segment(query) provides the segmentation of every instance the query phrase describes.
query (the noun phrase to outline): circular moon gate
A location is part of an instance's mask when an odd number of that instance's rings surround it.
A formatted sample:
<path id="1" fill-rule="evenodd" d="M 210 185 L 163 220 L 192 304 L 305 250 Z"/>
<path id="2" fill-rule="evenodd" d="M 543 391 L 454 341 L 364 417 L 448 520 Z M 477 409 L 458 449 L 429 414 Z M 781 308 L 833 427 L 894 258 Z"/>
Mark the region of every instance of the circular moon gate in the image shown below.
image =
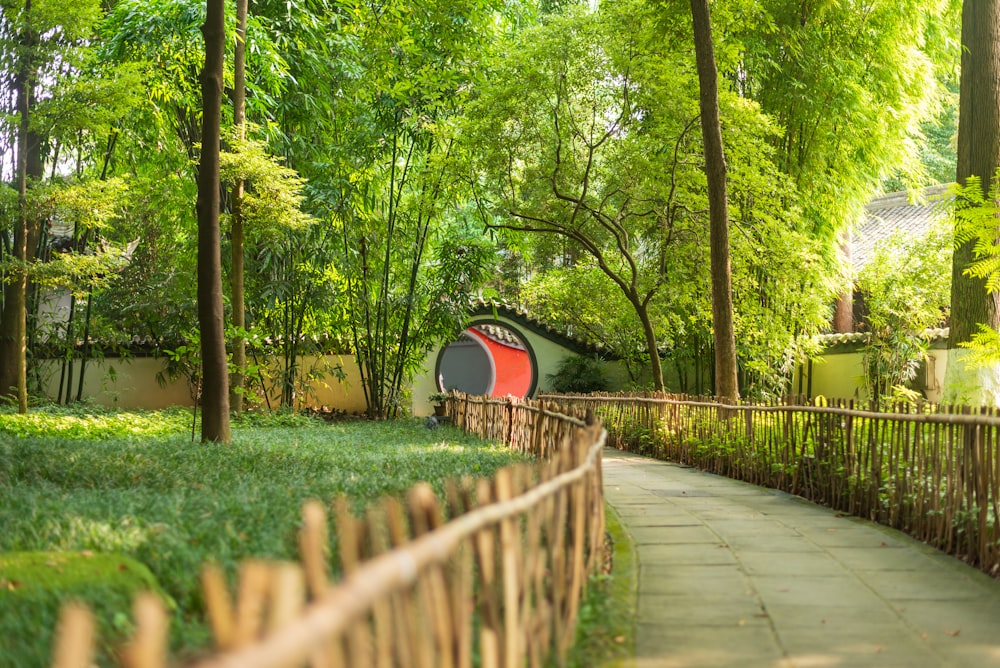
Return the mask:
<path id="1" fill-rule="evenodd" d="M 437 360 L 436 381 L 438 389 L 444 391 L 456 390 L 475 395 L 528 397 L 534 391 L 537 381 L 537 365 L 533 352 L 522 335 L 508 326 L 494 322 L 484 322 L 474 324 L 462 332 L 458 339 L 441 350 Z"/>

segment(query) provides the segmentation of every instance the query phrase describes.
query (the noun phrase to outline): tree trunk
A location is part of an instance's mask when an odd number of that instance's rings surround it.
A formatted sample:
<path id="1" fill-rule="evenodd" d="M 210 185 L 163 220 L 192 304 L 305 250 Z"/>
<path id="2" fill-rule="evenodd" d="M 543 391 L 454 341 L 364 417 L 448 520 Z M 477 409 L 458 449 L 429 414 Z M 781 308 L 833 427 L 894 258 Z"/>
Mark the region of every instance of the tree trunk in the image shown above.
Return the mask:
<path id="1" fill-rule="evenodd" d="M 833 322 L 833 330 L 838 333 L 852 333 L 854 329 L 853 303 L 854 299 L 853 286 L 848 279 L 844 292 L 839 295 L 835 303 Z M 845 230 L 841 238 L 840 247 L 844 265 L 849 267 L 851 263 L 851 230 Z"/>
<path id="2" fill-rule="evenodd" d="M 34 99 L 34 86 L 37 73 L 34 62 L 38 39 L 31 25 L 32 1 L 26 0 L 24 9 L 25 23 L 21 37 L 20 59 L 14 81 L 17 112 L 19 120 L 17 161 L 15 178 L 18 192 L 18 212 L 14 232 L 13 256 L 18 265 L 11 270 L 9 281 L 5 287 L 2 320 L 0 324 L 0 396 L 16 400 L 19 413 L 27 413 L 27 370 L 26 361 L 27 339 L 27 306 L 28 286 L 27 267 L 31 237 L 31 217 L 28 210 L 27 193 L 29 177 L 40 178 L 42 171 L 39 137 L 30 130 L 30 114 Z"/>
<path id="3" fill-rule="evenodd" d="M 714 56 L 708 0 L 691 0 L 696 58 L 700 87 L 700 106 L 710 213 L 710 244 L 712 283 L 712 302 L 715 361 L 716 397 L 735 403 L 739 397 L 733 318 L 728 227 L 728 201 L 726 177 L 727 170 L 722 139 L 717 86 L 717 70 Z"/>
<path id="4" fill-rule="evenodd" d="M 634 307 L 642 325 L 650 360 L 651 373 L 655 391 L 661 392 L 665 390 L 662 369 L 662 365 L 658 349 L 658 345 L 654 330 L 647 309 L 636 296 L 632 301 Z"/>
<path id="5" fill-rule="evenodd" d="M 229 442 L 231 438 L 230 427 L 227 359 L 225 345 L 223 301 L 222 294 L 219 208 L 220 204 L 220 158 L 221 110 L 225 37 L 224 30 L 224 0 L 207 0 L 207 16 L 202 28 L 206 51 L 205 66 L 201 76 L 203 104 L 202 147 L 199 169 L 197 210 L 198 216 L 198 304 L 203 372 L 202 399 L 203 403 L 201 441 Z"/>
<path id="6" fill-rule="evenodd" d="M 988 194 L 992 180 L 1000 162 L 1000 4 L 995 0 L 965 0 L 962 12 L 962 44 L 957 174 L 957 182 L 964 186 L 971 175 L 981 179 L 984 194 Z M 973 241 L 956 248 L 953 258 L 949 355 L 945 392 L 949 400 L 976 403 L 995 403 L 1000 395 L 1000 375 L 991 369 L 979 369 L 975 377 L 970 377 L 965 368 L 959 344 L 970 340 L 980 323 L 996 328 L 1000 325 L 999 293 L 989 294 L 983 280 L 966 276 L 964 271 L 974 259 Z"/>
<path id="7" fill-rule="evenodd" d="M 231 196 L 232 205 L 231 228 L 231 294 L 232 324 L 236 332 L 233 339 L 232 351 L 233 357 L 233 371 L 230 381 L 230 403 L 237 417 L 242 413 L 244 397 L 244 377 L 246 365 L 246 342 L 242 333 L 245 327 L 244 256 L 243 201 L 244 183 L 242 179 L 233 185 Z M 237 0 L 237 36 L 234 61 L 234 85 L 232 93 L 232 100 L 234 107 L 234 121 L 239 139 L 244 141 L 246 133 L 245 112 L 245 58 L 248 0 Z"/>

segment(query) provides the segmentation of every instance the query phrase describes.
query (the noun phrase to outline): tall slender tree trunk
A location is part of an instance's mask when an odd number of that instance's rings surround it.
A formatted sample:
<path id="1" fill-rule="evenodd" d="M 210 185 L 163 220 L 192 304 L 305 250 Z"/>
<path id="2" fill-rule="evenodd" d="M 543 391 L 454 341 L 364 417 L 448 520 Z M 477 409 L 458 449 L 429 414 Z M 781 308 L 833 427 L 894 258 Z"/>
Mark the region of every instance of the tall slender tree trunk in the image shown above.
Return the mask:
<path id="1" fill-rule="evenodd" d="M 715 355 L 716 397 L 735 403 L 739 398 L 732 301 L 729 243 L 728 199 L 726 177 L 727 169 L 723 147 L 718 99 L 717 69 L 714 54 L 708 0 L 691 0 L 696 58 L 700 87 L 700 106 L 710 213 L 710 250 L 711 260 L 713 328 Z"/>
<path id="2" fill-rule="evenodd" d="M 230 381 L 230 404 L 238 416 L 242 413 L 244 398 L 244 377 L 246 365 L 246 342 L 242 332 L 245 328 L 244 251 L 244 227 L 243 206 L 244 182 L 240 180 L 233 185 L 231 196 L 232 205 L 231 228 L 231 296 L 232 324 L 236 331 L 232 344 L 233 371 Z M 237 0 L 237 35 L 234 60 L 234 84 L 232 95 L 234 118 L 238 139 L 242 141 L 246 135 L 245 104 L 245 58 L 248 0 Z"/>
<path id="3" fill-rule="evenodd" d="M 833 330 L 838 333 L 850 333 L 854 331 L 853 301 L 853 288 L 849 281 L 842 294 L 838 295 L 834 308 L 833 325 Z M 851 266 L 851 230 L 845 230 L 840 241 L 840 248 L 844 266 Z"/>
<path id="4" fill-rule="evenodd" d="M 650 368 L 654 389 L 659 392 L 663 392 L 665 388 L 663 377 L 662 362 L 659 353 L 657 338 L 646 306 L 637 294 L 630 296 L 630 300 L 641 323 L 648 353 L 650 357 Z"/>
<path id="5" fill-rule="evenodd" d="M 964 186 L 971 175 L 981 179 L 984 195 L 988 194 L 994 175 L 1000 163 L 1000 2 L 996 0 L 964 0 L 962 14 L 962 47 L 957 171 L 956 180 Z M 967 370 L 963 359 L 965 350 L 958 348 L 959 344 L 970 340 L 981 323 L 997 329 L 1000 324 L 1000 294 L 987 292 L 984 280 L 965 275 L 964 271 L 974 259 L 973 241 L 956 248 L 953 258 L 949 352 L 945 386 L 946 400 L 995 404 L 1000 402 L 1000 371 L 995 367 Z"/>
<path id="6" fill-rule="evenodd" d="M 203 106 L 202 147 L 198 178 L 198 286 L 197 290 L 203 372 L 202 399 L 203 403 L 201 441 L 227 442 L 231 440 L 230 425 L 227 358 L 225 344 L 222 290 L 219 210 L 220 204 L 220 169 L 221 111 L 225 38 L 224 29 L 224 0 L 207 0 L 207 16 L 202 28 L 206 51 L 205 66 L 201 75 Z"/>

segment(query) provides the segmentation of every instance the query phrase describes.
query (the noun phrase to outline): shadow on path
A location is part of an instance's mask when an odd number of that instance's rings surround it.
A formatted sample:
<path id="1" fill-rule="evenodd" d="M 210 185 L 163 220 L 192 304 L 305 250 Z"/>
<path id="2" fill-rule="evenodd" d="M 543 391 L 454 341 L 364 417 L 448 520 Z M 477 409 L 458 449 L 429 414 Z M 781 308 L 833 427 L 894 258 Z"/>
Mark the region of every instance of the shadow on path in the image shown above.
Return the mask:
<path id="1" fill-rule="evenodd" d="M 626 665 L 647 668 L 720 666 L 802 668 L 851 667 L 1000 666 L 1000 582 L 901 533 L 821 507 L 791 495 L 614 450 L 604 450 L 605 495 L 635 540 L 639 566 L 636 659 Z"/>

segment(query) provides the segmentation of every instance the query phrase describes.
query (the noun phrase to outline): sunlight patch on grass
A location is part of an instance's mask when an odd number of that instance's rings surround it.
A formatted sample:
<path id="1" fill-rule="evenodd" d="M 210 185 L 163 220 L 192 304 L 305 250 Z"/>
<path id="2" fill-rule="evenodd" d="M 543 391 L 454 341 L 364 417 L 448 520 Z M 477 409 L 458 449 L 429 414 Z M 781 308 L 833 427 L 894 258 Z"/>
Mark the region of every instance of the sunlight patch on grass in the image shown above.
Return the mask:
<path id="1" fill-rule="evenodd" d="M 111 412 L 106 409 L 86 406 L 74 407 L 52 406 L 40 411 L 36 410 L 27 414 L 18 414 L 6 410 L 0 413 L 0 433 L 20 437 L 51 437 L 81 439 L 99 439 L 126 438 L 130 436 L 156 436 L 180 433 L 188 429 L 189 416 L 181 409 L 141 412 Z"/>
<path id="2" fill-rule="evenodd" d="M 136 525 L 134 520 L 127 516 L 114 521 L 98 520 L 77 515 L 69 515 L 57 521 L 48 521 L 43 530 L 47 535 L 51 549 L 82 549 L 111 552 L 133 552 L 148 541 L 151 532 L 147 528 Z"/>

